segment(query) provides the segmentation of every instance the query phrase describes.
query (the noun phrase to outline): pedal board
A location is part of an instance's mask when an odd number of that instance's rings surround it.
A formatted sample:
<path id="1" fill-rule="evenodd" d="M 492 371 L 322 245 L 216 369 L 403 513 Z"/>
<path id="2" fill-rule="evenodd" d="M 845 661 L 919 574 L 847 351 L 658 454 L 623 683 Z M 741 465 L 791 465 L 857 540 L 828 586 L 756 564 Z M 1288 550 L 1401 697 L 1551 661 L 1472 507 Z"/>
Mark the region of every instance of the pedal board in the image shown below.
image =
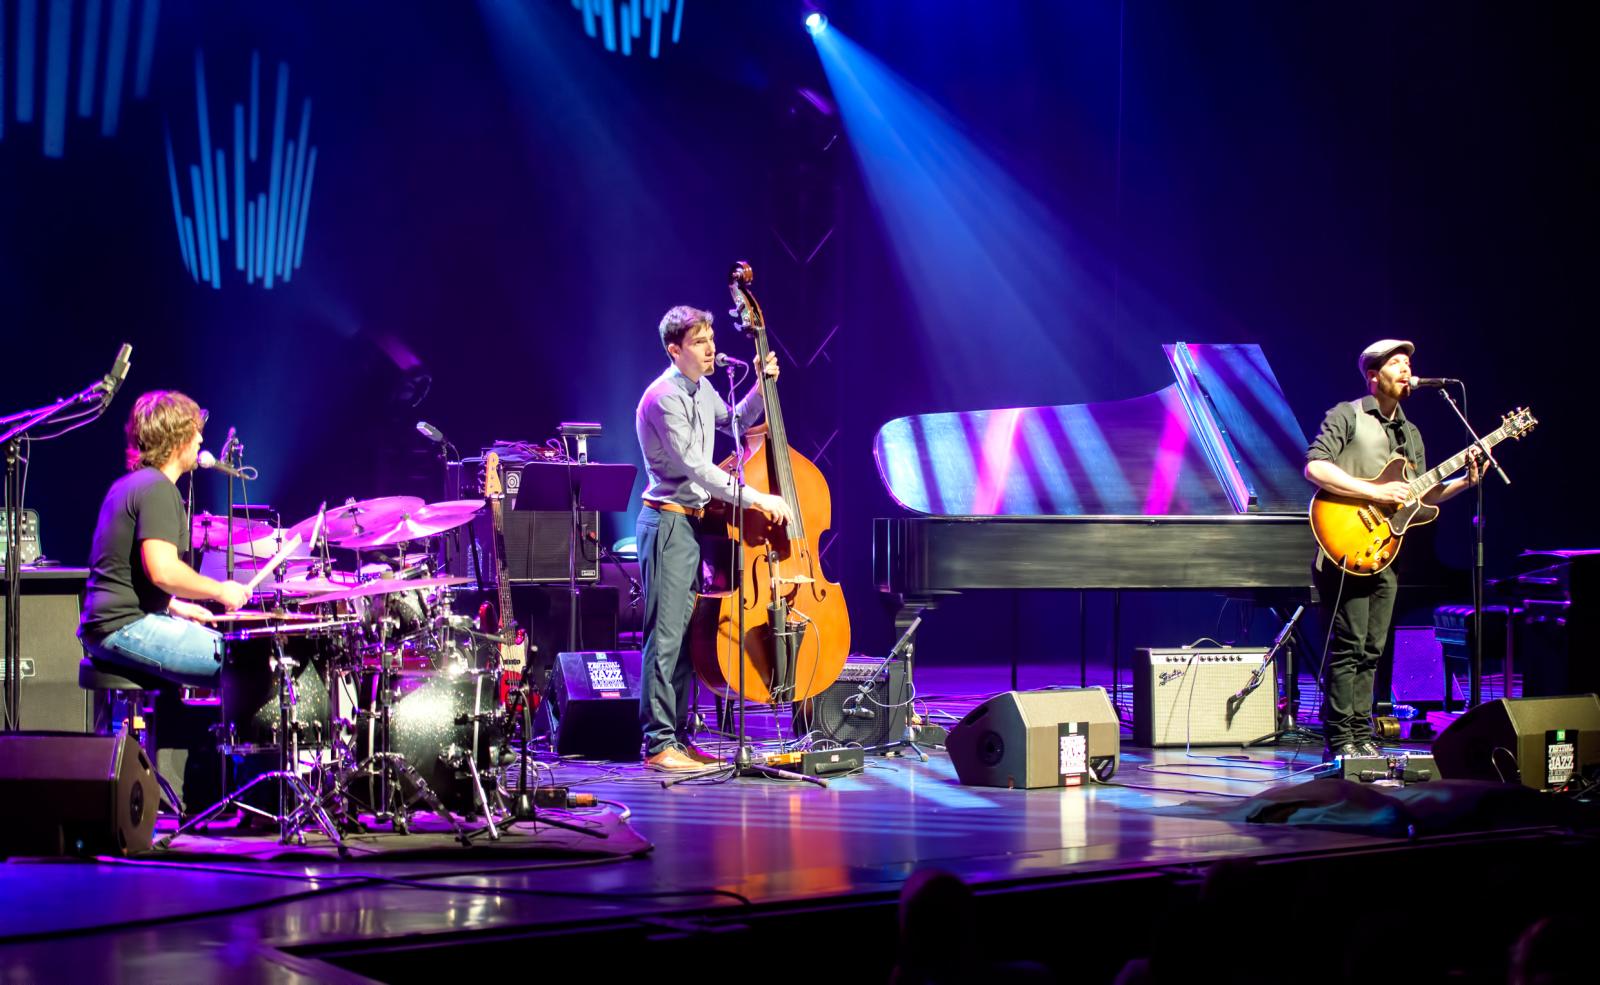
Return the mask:
<path id="1" fill-rule="evenodd" d="M 1434 780 L 1440 776 L 1432 754 L 1410 752 L 1392 756 L 1352 757 L 1342 758 L 1337 761 L 1340 774 L 1345 779 L 1371 783 L 1382 782 L 1403 785 Z"/>
<path id="2" fill-rule="evenodd" d="M 865 769 L 865 754 L 862 748 L 843 748 L 828 750 L 806 752 L 802 754 L 799 773 L 810 776 L 824 776 L 861 771 Z"/>

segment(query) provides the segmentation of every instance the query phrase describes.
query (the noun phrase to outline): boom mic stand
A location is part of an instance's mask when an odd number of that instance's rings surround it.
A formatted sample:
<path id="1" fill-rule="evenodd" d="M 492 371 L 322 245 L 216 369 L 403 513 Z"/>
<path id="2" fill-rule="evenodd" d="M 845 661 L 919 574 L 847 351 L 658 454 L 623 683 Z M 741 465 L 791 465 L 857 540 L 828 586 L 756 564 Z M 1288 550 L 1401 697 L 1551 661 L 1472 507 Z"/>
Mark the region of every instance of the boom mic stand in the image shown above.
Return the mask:
<path id="1" fill-rule="evenodd" d="M 1469 672 L 1469 708 L 1477 706 L 1481 701 L 1483 662 L 1483 641 L 1482 624 L 1483 602 L 1485 594 L 1484 563 L 1485 498 L 1481 472 L 1476 491 L 1476 510 L 1473 522 L 1475 538 L 1473 560 L 1473 628 L 1474 650 Z M 1506 486 L 1511 484 L 1509 478 L 1480 436 L 1476 433 L 1463 409 L 1442 387 L 1439 392 L 1460 420 L 1473 443 L 1483 457 L 1482 467 L 1486 471 L 1491 465 Z M 1510 698 L 1512 682 L 1508 673 L 1502 687 L 1505 695 Z M 1462 404 L 1466 402 L 1465 382 L 1459 384 L 1462 391 Z M 1510 615 L 1509 611 L 1507 617 L 1509 627 Z"/>
<path id="2" fill-rule="evenodd" d="M 1273 732 L 1242 744 L 1244 748 L 1273 743 L 1314 741 L 1321 737 L 1299 727 L 1296 721 L 1297 680 L 1295 676 L 1292 639 L 1295 634 L 1295 628 L 1305 609 L 1304 605 L 1299 605 L 1280 630 L 1264 658 L 1263 663 L 1243 689 L 1228 699 L 1228 716 L 1230 720 L 1244 699 L 1260 685 L 1263 675 L 1276 664 L 1278 655 L 1283 653 L 1284 700 L 1278 705 L 1276 723 L 1278 727 Z"/>
<path id="3" fill-rule="evenodd" d="M 738 676 L 738 706 L 736 736 L 737 751 L 732 762 L 711 770 L 694 772 L 662 780 L 662 787 L 668 788 L 690 779 L 706 779 L 712 776 L 763 776 L 780 779 L 806 781 L 822 787 L 828 787 L 826 779 L 785 770 L 758 761 L 746 729 L 746 660 L 740 658 Z M 744 572 L 744 546 L 745 518 L 744 495 L 745 484 L 741 420 L 737 398 L 734 362 L 729 361 L 726 367 L 729 387 L 730 429 L 734 441 L 735 487 L 734 510 L 736 534 L 733 549 L 733 572 L 737 579 L 738 617 L 737 645 L 743 647 L 746 635 L 745 615 L 746 595 Z M 775 635 L 783 630 L 776 626 L 773 631 Z M 771 564 L 768 569 L 776 571 L 776 564 Z"/>
<path id="4" fill-rule="evenodd" d="M 125 379 L 130 367 L 131 344 L 124 344 L 120 348 L 110 371 L 99 380 L 72 396 L 44 406 L 0 417 L 0 447 L 4 447 L 6 536 L 5 553 L 5 634 L 3 672 L 3 724 L 6 731 L 20 730 L 21 630 L 21 548 L 23 513 L 22 466 L 24 462 L 23 442 L 57 437 L 100 416 L 106 410 Z M 32 430 L 48 423 L 61 424 L 62 430 L 37 438 L 30 436 Z"/>

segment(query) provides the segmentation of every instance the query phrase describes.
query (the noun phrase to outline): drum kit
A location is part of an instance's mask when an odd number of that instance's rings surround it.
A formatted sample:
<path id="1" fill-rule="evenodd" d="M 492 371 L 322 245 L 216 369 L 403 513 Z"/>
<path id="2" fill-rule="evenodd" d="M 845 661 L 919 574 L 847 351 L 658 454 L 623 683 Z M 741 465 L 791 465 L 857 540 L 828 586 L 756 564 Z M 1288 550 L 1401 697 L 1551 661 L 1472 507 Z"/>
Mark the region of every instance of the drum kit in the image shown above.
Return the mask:
<path id="1" fill-rule="evenodd" d="M 276 752 L 276 768 L 262 773 L 185 823 L 161 844 L 235 809 L 277 822 L 283 843 L 304 843 L 307 829 L 317 829 L 344 853 L 343 833 L 363 829 L 363 817 L 406 833 L 414 810 L 426 809 L 449 824 L 462 845 L 480 833 L 499 839 L 495 818 L 509 814 L 498 769 L 510 743 L 515 710 L 527 708 L 527 696 L 514 687 L 510 714 L 502 696 L 498 633 L 481 633 L 472 618 L 452 612 L 453 591 L 469 579 L 435 576 L 436 539 L 466 524 L 486 505 L 481 499 L 427 503 L 415 497 L 381 497 L 330 507 L 282 531 L 262 522 L 202 515 L 194 517 L 194 545 L 213 550 L 231 540 L 240 570 L 256 570 L 257 605 L 214 617 L 224 641 L 225 657 L 220 693 L 190 693 L 188 702 L 221 705 L 216 745 L 224 757 Z M 277 784 L 277 811 L 264 809 L 247 796 L 254 787 Z M 484 827 L 469 832 L 456 815 L 484 818 Z M 347 567 L 336 567 L 334 549 L 353 554 Z M 278 559 L 270 580 L 258 557 Z"/>

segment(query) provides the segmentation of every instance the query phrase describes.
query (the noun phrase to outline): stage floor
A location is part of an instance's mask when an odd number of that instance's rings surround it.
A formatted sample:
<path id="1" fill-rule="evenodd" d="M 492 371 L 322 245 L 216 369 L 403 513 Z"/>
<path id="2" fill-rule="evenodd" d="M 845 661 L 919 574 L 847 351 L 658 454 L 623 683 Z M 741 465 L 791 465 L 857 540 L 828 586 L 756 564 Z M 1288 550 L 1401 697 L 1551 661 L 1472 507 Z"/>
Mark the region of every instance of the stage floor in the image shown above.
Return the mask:
<path id="1" fill-rule="evenodd" d="M 626 827 L 649 843 L 635 854 L 587 860 L 560 854 L 452 847 L 440 837 L 394 835 L 376 842 L 441 844 L 425 858 L 382 852 L 342 860 L 310 856 L 264 859 L 239 851 L 199 860 L 192 854 L 115 863 L 13 859 L 0 866 L 0 938 L 7 981 L 68 980 L 211 981 L 364 980 L 333 963 L 342 954 L 443 940 L 465 943 L 484 938 L 622 921 L 661 920 L 722 910 L 843 899 L 892 899 L 910 872 L 930 866 L 948 869 L 975 885 L 1097 877 L 1179 866 L 1200 867 L 1219 859 L 1358 850 L 1395 841 L 1370 835 L 1157 815 L 1150 810 L 1200 800 L 1251 796 L 1275 784 L 1298 781 L 1321 759 L 1319 744 L 1252 751 L 1253 763 L 1223 762 L 1210 757 L 1225 750 L 1143 750 L 1127 747 L 1112 785 L 1026 791 L 961 787 L 948 756 L 936 750 L 926 764 L 909 758 L 871 758 L 861 775 L 831 779 L 827 787 L 751 778 L 661 788 L 661 776 L 639 767 L 557 763 L 554 780 L 616 803 L 600 809 L 617 816 L 626 805 Z M 1005 684 L 934 672 L 924 677 L 925 708 L 937 721 Z M 753 731 L 776 729 L 770 718 Z"/>

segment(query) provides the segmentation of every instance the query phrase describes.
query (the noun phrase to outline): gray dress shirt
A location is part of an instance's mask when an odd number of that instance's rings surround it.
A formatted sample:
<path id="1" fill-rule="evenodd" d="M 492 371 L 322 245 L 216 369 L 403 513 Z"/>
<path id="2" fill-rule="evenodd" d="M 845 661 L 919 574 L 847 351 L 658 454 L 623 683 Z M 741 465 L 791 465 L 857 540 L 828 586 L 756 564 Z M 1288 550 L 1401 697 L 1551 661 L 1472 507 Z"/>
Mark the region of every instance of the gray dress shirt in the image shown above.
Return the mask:
<path id="1" fill-rule="evenodd" d="M 712 497 L 731 503 L 735 500 L 735 479 L 712 462 L 714 429 L 729 430 L 732 417 L 731 410 L 706 377 L 692 383 L 676 366 L 671 366 L 644 391 L 636 411 L 636 432 L 648 475 L 644 499 L 676 503 L 691 509 L 704 508 Z M 760 420 L 764 410 L 760 387 L 755 387 L 738 405 L 741 429 L 748 429 Z M 744 505 L 749 506 L 753 501 L 750 490 L 745 488 Z"/>

